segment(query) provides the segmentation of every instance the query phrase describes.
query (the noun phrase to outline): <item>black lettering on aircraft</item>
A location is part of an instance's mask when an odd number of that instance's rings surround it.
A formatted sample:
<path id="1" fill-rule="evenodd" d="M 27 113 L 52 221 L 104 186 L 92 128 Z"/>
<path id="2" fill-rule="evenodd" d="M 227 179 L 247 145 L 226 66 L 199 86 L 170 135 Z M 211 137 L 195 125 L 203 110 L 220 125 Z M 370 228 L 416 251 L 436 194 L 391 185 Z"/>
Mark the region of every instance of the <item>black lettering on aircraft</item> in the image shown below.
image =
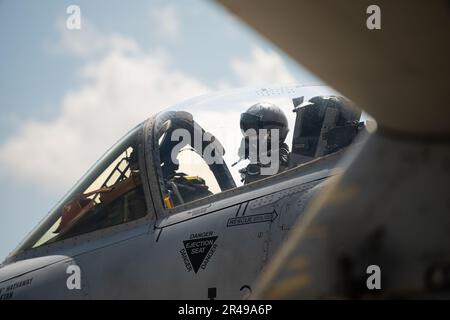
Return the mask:
<path id="1" fill-rule="evenodd" d="M 184 248 L 180 252 L 188 272 L 192 270 L 197 273 L 200 268 L 205 269 L 216 249 L 218 244 L 214 244 L 218 237 L 219 236 L 213 236 L 213 231 L 200 233 L 191 234 L 189 240 L 183 240 Z"/>
<path id="2" fill-rule="evenodd" d="M 227 226 L 228 227 L 238 226 L 241 225 L 257 223 L 266 222 L 272 222 L 276 219 L 278 215 L 275 209 L 273 209 L 273 211 L 269 213 L 265 213 L 252 215 L 237 217 L 232 218 L 228 219 Z"/>
<path id="3" fill-rule="evenodd" d="M 14 292 L 10 292 L 0 295 L 0 300 L 7 300 L 12 299 L 13 293 Z"/>
<path id="4" fill-rule="evenodd" d="M 15 290 L 23 287 L 28 286 L 32 283 L 33 278 L 28 279 L 16 282 L 5 287 L 1 287 L 0 290 L 0 300 L 7 300 L 12 299 Z"/>

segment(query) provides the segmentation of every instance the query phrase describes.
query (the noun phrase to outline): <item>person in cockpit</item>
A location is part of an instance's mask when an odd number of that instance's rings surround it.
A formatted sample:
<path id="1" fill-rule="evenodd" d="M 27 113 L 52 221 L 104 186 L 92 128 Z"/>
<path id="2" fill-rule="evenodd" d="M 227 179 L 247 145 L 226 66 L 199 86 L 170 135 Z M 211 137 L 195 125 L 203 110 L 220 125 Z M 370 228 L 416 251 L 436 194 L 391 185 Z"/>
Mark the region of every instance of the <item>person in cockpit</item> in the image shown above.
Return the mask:
<path id="1" fill-rule="evenodd" d="M 284 142 L 289 131 L 288 121 L 286 116 L 282 110 L 277 106 L 271 103 L 264 102 L 258 103 L 252 106 L 245 112 L 241 114 L 240 121 L 240 126 L 243 136 L 239 152 L 240 159 L 249 159 L 250 163 L 244 168 L 239 170 L 242 180 L 245 184 L 264 178 L 270 175 L 279 173 L 283 171 L 288 167 L 289 161 L 289 146 Z M 278 151 L 278 155 L 277 159 L 272 159 L 272 151 Z M 279 136 L 273 135 L 273 130 L 277 130 Z M 274 171 L 266 170 L 274 167 Z"/>

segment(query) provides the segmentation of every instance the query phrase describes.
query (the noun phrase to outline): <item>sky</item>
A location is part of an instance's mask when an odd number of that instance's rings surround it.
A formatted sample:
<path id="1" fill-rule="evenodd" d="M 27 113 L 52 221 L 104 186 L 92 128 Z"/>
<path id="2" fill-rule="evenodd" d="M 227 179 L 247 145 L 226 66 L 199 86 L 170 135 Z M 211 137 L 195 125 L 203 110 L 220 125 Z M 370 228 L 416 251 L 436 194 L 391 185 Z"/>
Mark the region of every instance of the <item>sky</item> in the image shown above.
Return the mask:
<path id="1" fill-rule="evenodd" d="M 182 0 L 122 1 L 118 0 L 62 1 L 0 0 L 0 200 L 2 204 L 0 214 L 0 261 L 4 258 L 49 211 L 54 205 L 106 150 L 131 128 L 156 112 L 184 100 L 206 93 L 230 88 L 274 84 L 320 84 L 321 81 L 213 2 L 202 0 Z M 66 27 L 67 9 L 71 5 L 78 5 L 81 11 L 81 30 L 70 30 Z"/>

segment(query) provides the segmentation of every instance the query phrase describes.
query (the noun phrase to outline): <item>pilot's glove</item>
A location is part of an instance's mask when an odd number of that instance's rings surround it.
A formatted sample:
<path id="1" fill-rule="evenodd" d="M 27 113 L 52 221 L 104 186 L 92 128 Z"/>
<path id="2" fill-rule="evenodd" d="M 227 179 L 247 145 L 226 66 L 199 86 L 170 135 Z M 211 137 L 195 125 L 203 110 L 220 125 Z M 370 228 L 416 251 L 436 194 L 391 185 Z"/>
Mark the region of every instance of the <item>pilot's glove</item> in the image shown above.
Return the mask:
<path id="1" fill-rule="evenodd" d="M 246 174 L 249 176 L 255 176 L 260 175 L 261 171 L 261 164 L 257 163 L 259 164 L 249 164 L 246 169 Z"/>
<path id="2" fill-rule="evenodd" d="M 248 166 L 244 168 L 239 170 L 239 172 L 241 175 L 241 182 L 248 183 L 256 180 L 260 177 L 261 169 L 261 165 L 262 164 L 258 163 L 256 164 L 252 164 L 246 165 Z"/>

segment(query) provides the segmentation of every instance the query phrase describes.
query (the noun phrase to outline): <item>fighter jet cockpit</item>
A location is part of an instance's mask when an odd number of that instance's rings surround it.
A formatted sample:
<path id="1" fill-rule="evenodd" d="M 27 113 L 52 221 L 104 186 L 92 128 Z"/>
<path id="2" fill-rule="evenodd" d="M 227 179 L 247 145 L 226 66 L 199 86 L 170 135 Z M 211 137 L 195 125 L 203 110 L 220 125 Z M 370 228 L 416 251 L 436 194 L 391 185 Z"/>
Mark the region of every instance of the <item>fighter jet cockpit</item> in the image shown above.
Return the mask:
<path id="1" fill-rule="evenodd" d="M 213 95 L 187 101 L 159 114 L 154 121 L 154 135 L 153 160 L 156 170 L 155 179 L 159 181 L 160 197 L 165 209 L 171 209 L 185 204 L 274 176 L 320 157 L 345 149 L 365 127 L 364 122 L 360 122 L 361 112 L 346 98 L 327 87 L 321 86 L 287 86 L 287 87 L 233 90 L 230 94 Z"/>
<path id="2" fill-rule="evenodd" d="M 131 222 L 144 217 L 147 213 L 147 207 L 142 184 L 142 173 L 139 162 L 138 134 L 142 129 L 142 124 L 132 130 L 105 154 L 79 181 L 36 228 L 30 234 L 16 251 L 22 251 L 62 242 L 67 239 L 73 239 L 97 231 L 106 229 L 110 227 Z"/>
<path id="3" fill-rule="evenodd" d="M 12 255 L 31 250 L 60 245 L 70 241 L 82 242 L 90 237 L 129 227 L 144 219 L 151 220 L 169 216 L 189 209 L 270 185 L 273 177 L 301 174 L 312 160 L 334 154 L 350 145 L 366 126 L 360 121 L 361 112 L 348 100 L 327 87 L 298 85 L 257 89 L 240 89 L 191 99 L 156 114 L 129 132 L 99 160 L 31 233 Z"/>
<path id="4" fill-rule="evenodd" d="M 154 143 L 154 160 L 160 180 L 161 193 L 165 207 L 170 208 L 237 187 L 223 158 L 224 150 L 219 141 L 210 133 L 204 131 L 194 120 L 191 113 L 180 111 L 168 111 L 158 115 L 155 120 Z"/>

